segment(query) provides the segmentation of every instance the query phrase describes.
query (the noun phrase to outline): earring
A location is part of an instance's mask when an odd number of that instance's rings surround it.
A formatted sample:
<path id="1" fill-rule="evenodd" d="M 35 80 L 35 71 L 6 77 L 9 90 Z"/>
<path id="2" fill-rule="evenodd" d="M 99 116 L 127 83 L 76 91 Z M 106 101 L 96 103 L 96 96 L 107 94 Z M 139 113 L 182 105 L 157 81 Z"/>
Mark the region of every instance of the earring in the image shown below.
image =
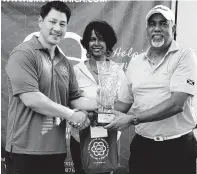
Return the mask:
<path id="1" fill-rule="evenodd" d="M 87 59 L 88 58 L 91 58 L 91 53 L 88 51 L 86 54 Z"/>
<path id="2" fill-rule="evenodd" d="M 108 50 L 105 52 L 105 54 L 108 58 L 109 57 L 111 56 L 112 52 Z"/>

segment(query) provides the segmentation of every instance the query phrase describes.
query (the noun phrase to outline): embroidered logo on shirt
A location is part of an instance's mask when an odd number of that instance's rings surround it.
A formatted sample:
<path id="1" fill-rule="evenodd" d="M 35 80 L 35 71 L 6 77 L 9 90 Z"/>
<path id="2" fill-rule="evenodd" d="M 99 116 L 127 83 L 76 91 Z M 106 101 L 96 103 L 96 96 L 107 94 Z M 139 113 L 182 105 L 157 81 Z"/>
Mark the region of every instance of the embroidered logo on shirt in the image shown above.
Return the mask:
<path id="1" fill-rule="evenodd" d="M 67 76 L 68 75 L 68 71 L 66 67 L 63 65 L 61 65 L 60 68 L 61 74 Z"/>
<path id="2" fill-rule="evenodd" d="M 195 82 L 193 80 L 189 79 L 187 81 L 188 85 L 189 84 L 193 86 L 194 86 Z"/>

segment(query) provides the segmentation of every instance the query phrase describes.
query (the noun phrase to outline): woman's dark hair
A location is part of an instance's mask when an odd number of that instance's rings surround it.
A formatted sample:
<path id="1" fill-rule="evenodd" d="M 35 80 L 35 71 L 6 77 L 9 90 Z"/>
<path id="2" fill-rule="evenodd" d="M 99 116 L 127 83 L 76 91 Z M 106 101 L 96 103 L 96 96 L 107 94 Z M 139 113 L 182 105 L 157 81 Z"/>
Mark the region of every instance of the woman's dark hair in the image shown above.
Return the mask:
<path id="1" fill-rule="evenodd" d="M 111 52 L 113 47 L 116 43 L 117 42 L 117 38 L 116 34 L 113 29 L 111 25 L 104 21 L 103 21 L 96 20 L 92 21 L 87 25 L 83 34 L 83 39 L 82 37 L 81 43 L 86 50 L 88 51 L 89 49 L 89 42 L 91 37 L 91 33 L 93 29 L 94 30 L 96 35 L 98 36 L 102 36 L 105 42 L 106 42 L 107 50 Z"/>
<path id="2" fill-rule="evenodd" d="M 63 2 L 59 1 L 52 1 L 50 2 L 49 2 L 42 6 L 40 11 L 40 15 L 43 19 L 47 16 L 51 9 L 54 9 L 58 11 L 66 14 L 67 18 L 67 24 L 69 20 L 71 15 L 71 11 L 69 7 Z"/>

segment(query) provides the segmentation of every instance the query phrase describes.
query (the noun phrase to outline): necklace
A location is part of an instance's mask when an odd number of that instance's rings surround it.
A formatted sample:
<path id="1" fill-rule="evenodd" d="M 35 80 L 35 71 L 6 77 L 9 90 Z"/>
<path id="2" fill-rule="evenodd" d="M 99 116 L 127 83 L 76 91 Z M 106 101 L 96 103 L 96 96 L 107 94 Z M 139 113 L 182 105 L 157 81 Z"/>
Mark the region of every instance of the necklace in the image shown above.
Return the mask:
<path id="1" fill-rule="evenodd" d="M 98 72 L 93 69 L 90 64 L 90 61 L 88 61 L 90 68 L 97 76 L 98 74 Z"/>
<path id="2" fill-rule="evenodd" d="M 156 65 L 154 64 L 156 63 L 147 56 L 147 60 L 148 59 L 151 64 L 152 62 L 152 65 Z"/>

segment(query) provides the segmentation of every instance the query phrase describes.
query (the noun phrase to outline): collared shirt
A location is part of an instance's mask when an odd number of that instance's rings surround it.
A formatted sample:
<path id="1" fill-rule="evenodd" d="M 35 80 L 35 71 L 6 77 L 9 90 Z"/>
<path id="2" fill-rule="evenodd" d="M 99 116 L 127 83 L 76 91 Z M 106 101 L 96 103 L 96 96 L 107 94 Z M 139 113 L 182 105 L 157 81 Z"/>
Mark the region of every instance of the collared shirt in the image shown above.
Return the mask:
<path id="1" fill-rule="evenodd" d="M 53 126 L 51 130 L 44 134 L 43 133 L 43 124 L 47 119 L 48 117 L 38 113 L 25 106 L 23 102 L 19 99 L 19 94 L 27 92 L 41 92 L 53 101 L 64 106 L 68 105 L 70 101 L 79 98 L 81 95 L 78 87 L 73 68 L 65 57 L 61 54 L 56 47 L 54 60 L 59 60 L 57 64 L 54 65 L 54 63 L 51 59 L 49 53 L 41 44 L 36 36 L 32 36 L 34 37 L 30 40 L 21 44 L 14 49 L 10 55 L 6 69 L 8 76 L 9 100 L 9 107 L 6 144 L 6 150 L 10 152 L 25 154 L 55 154 L 66 153 L 65 131 L 66 123 L 64 120 L 59 126 L 53 124 Z"/>
<path id="2" fill-rule="evenodd" d="M 193 97 L 195 93 L 196 87 L 197 71 L 197 59 L 195 53 L 190 49 L 180 49 L 177 43 L 173 41 L 168 51 L 161 61 L 155 66 L 151 66 L 147 58 L 148 51 L 139 55 L 139 56 L 132 60 L 131 61 L 128 67 L 126 75 L 127 79 L 127 84 L 122 84 L 120 89 L 119 100 L 126 103 L 132 103 L 132 110 L 137 113 L 143 112 L 150 109 L 171 97 L 171 92 L 182 92 L 190 94 L 185 104 L 183 112 L 177 114 L 169 118 L 159 121 L 143 123 L 136 126 L 135 128 L 135 132 L 143 136 L 152 137 L 158 135 L 171 136 L 181 134 L 193 129 L 195 125 L 194 119 L 195 115 L 193 104 Z"/>

